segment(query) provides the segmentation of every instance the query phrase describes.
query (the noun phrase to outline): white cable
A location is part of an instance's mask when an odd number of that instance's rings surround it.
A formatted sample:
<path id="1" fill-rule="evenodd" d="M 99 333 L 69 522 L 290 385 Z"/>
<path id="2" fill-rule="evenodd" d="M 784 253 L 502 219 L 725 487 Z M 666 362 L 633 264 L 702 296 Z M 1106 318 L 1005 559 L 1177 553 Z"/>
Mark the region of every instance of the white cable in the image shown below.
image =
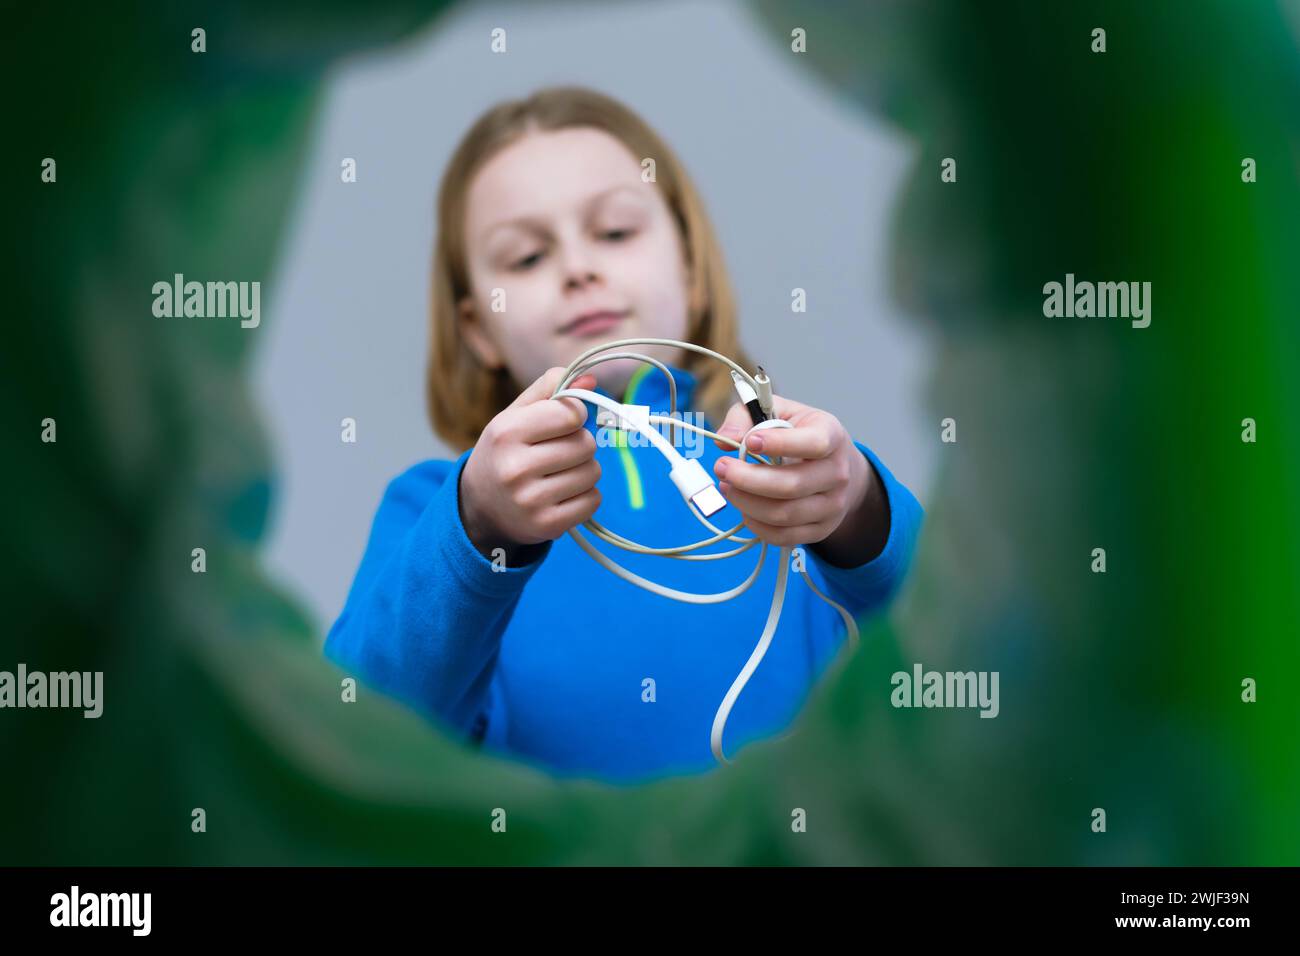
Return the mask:
<path id="1" fill-rule="evenodd" d="M 722 738 L 726 722 L 733 706 L 753 673 L 764 658 L 780 619 L 788 576 L 789 547 L 782 547 L 774 598 L 764 630 L 750 657 L 728 690 L 715 715 L 711 731 L 710 744 L 715 759 L 722 763 L 727 762 L 723 750 Z"/>
<path id="2" fill-rule="evenodd" d="M 771 417 L 750 427 L 737 442 L 676 417 L 676 384 L 665 364 L 649 356 L 633 352 L 619 352 L 592 359 L 600 353 L 630 345 L 668 345 L 695 351 L 728 364 L 738 391 L 744 398 L 750 389 L 758 396 L 765 414 L 772 415 L 770 381 L 760 368 L 757 378 L 723 355 L 705 347 L 670 339 L 645 338 L 619 340 L 589 349 L 572 362 L 552 398 L 578 397 L 610 412 L 623 429 L 639 431 L 670 464 L 670 476 L 691 513 L 713 536 L 691 544 L 666 548 L 644 546 L 605 528 L 592 518 L 582 523 L 589 531 L 609 543 L 633 553 L 651 554 L 683 560 L 716 560 L 737 555 L 760 543 L 759 560 L 747 579 L 732 589 L 712 594 L 701 594 L 669 588 L 633 573 L 598 550 L 573 527 L 568 533 L 586 553 L 607 569 L 631 583 L 660 596 L 692 604 L 713 604 L 733 599 L 748 590 L 760 574 L 768 545 L 755 537 L 743 538 L 736 536 L 744 522 L 725 532 L 717 528 L 707 519 L 726 504 L 714 482 L 696 459 L 685 459 L 654 426 L 666 424 L 685 429 L 734 447 L 741 462 L 751 456 L 766 465 L 780 467 L 781 459 L 775 456 L 769 459 L 751 452 L 745 445 L 749 435 L 764 428 L 793 428 L 789 422 Z M 602 362 L 625 357 L 648 363 L 663 373 L 669 382 L 670 416 L 644 414 L 642 406 L 629 406 L 590 390 L 567 388 L 569 383 Z M 728 763 L 723 748 L 723 733 L 734 704 L 766 654 L 781 618 L 787 585 L 791 548 L 783 545 L 768 619 L 754 650 L 729 689 L 715 714 L 709 742 L 716 761 Z M 817 596 L 837 610 L 844 621 L 850 647 L 856 648 L 859 637 L 856 623 L 848 611 L 821 592 L 806 571 L 802 576 Z M 739 542 L 741 546 L 728 552 L 688 553 L 723 540 Z"/>

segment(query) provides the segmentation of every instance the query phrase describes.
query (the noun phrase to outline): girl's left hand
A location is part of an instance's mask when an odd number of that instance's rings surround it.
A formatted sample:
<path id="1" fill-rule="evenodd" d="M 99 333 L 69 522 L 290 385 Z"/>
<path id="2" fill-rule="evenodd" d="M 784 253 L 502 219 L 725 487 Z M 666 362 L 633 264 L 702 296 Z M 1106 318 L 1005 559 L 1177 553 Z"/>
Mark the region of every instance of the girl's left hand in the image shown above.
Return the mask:
<path id="1" fill-rule="evenodd" d="M 744 514 L 746 524 L 762 541 L 779 546 L 812 545 L 833 563 L 845 567 L 862 564 L 879 554 L 887 538 L 888 515 L 883 488 L 874 468 L 834 414 L 773 395 L 774 416 L 790 422 L 794 428 L 764 429 L 751 434 L 745 446 L 751 451 L 784 459 L 777 467 L 738 459 L 735 448 L 715 441 L 719 448 L 732 453 L 717 460 L 714 469 L 721 493 Z M 736 441 L 753 425 L 746 407 L 738 401 L 729 411 L 719 433 Z"/>

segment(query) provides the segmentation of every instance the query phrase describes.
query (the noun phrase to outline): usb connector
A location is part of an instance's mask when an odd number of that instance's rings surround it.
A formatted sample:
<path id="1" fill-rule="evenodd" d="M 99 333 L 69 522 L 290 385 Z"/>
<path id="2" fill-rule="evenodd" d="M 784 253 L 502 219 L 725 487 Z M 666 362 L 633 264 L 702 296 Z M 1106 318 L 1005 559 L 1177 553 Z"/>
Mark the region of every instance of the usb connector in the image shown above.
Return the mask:
<path id="1" fill-rule="evenodd" d="M 762 409 L 759 395 L 739 373 L 733 369 L 730 374 L 733 379 L 735 389 L 741 401 L 746 407 L 754 424 L 758 424 L 767 418 Z"/>
<path id="2" fill-rule="evenodd" d="M 754 380 L 758 387 L 758 398 L 759 404 L 766 418 L 773 418 L 775 414 L 772 383 L 761 366 L 756 366 Z"/>
<path id="3" fill-rule="evenodd" d="M 670 477 L 684 499 L 695 505 L 706 518 L 711 516 L 726 506 L 727 502 L 718 490 L 713 480 L 697 459 L 683 459 L 681 464 L 670 471 Z"/>

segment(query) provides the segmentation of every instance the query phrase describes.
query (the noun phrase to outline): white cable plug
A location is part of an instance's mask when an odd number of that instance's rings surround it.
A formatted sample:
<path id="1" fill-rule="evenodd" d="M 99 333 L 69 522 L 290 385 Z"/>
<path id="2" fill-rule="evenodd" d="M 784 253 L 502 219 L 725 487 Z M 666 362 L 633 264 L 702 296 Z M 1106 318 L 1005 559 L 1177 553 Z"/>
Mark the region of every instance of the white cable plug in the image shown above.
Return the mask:
<path id="1" fill-rule="evenodd" d="M 669 476 L 686 502 L 695 506 L 707 518 L 724 508 L 727 502 L 718 489 L 714 480 L 695 459 L 686 459 L 669 445 L 672 454 L 668 456 L 672 465 Z M 638 431 L 645 435 L 652 430 L 650 406 L 620 403 L 585 389 L 564 389 L 554 397 L 577 397 L 598 404 L 597 424 L 606 427 L 613 423 L 623 431 Z"/>
<path id="2" fill-rule="evenodd" d="M 648 425 L 651 410 L 649 405 L 638 405 L 620 404 L 620 411 L 615 415 L 617 428 L 624 431 L 641 430 L 642 426 Z"/>
<path id="3" fill-rule="evenodd" d="M 712 479 L 696 459 L 684 459 L 682 463 L 670 470 L 670 477 L 686 501 L 695 505 L 705 517 L 709 517 L 726 506 L 726 502 Z"/>
<path id="4" fill-rule="evenodd" d="M 758 400 L 761 408 L 767 417 L 771 418 L 775 417 L 772 385 L 770 380 L 761 366 L 757 366 L 754 379 Z"/>

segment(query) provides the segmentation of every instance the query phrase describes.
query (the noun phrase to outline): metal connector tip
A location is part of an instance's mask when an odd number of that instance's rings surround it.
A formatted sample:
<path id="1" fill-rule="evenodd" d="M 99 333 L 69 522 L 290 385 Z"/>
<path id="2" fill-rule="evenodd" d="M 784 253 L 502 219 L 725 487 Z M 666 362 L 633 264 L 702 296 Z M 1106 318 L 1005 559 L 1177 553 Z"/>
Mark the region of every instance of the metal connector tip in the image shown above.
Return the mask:
<path id="1" fill-rule="evenodd" d="M 715 485 L 710 485 L 691 498 L 692 502 L 706 518 L 725 508 L 727 502 Z"/>

